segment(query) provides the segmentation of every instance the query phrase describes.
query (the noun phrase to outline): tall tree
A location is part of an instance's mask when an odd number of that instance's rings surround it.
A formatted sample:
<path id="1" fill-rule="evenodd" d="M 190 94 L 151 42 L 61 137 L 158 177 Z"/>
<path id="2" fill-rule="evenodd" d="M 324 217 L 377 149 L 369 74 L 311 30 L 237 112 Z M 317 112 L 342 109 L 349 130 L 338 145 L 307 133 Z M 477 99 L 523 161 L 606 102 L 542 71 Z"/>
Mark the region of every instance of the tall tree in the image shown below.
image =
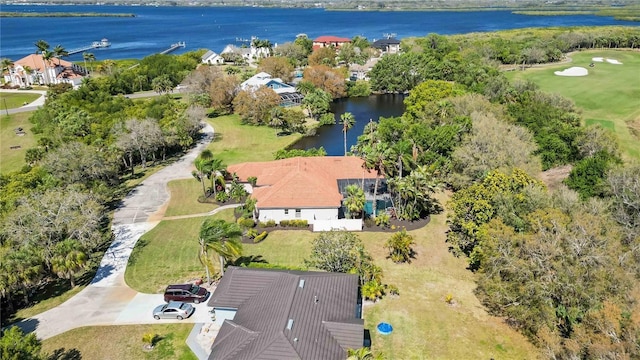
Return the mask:
<path id="1" fill-rule="evenodd" d="M 50 78 L 51 75 L 49 71 L 51 60 L 54 56 L 53 52 L 48 50 L 44 50 L 42 53 L 43 65 L 43 72 L 45 84 L 48 85 L 54 81 Z M 54 73 L 55 75 L 55 70 Z"/>
<path id="2" fill-rule="evenodd" d="M 340 115 L 340 124 L 342 125 L 342 129 L 344 141 L 344 156 L 347 156 L 347 133 L 355 124 L 355 118 L 352 113 L 348 112 L 346 112 Z"/>
<path id="3" fill-rule="evenodd" d="M 61 66 L 61 57 L 65 57 L 69 55 L 68 51 L 66 51 L 66 49 L 59 44 L 54 47 L 53 52 L 56 58 L 57 56 L 58 60 L 58 66 Z"/>
<path id="4" fill-rule="evenodd" d="M 90 64 L 96 60 L 96 58 L 94 54 L 93 53 L 83 52 L 83 54 L 82 54 L 85 67 L 85 69 L 89 69 L 87 67 L 87 61 L 91 62 L 90 63 Z"/>
<path id="5" fill-rule="evenodd" d="M 234 223 L 229 223 L 221 219 L 208 218 L 202 223 L 199 234 L 199 258 L 201 262 L 205 267 L 208 282 L 211 282 L 209 267 L 209 261 L 208 250 L 212 250 L 219 256 L 220 264 L 220 274 L 224 275 L 224 267 L 226 259 L 233 260 L 239 257 L 242 253 L 242 245 L 239 240 L 242 232 L 238 225 Z"/>
<path id="6" fill-rule="evenodd" d="M 44 358 L 41 355 L 41 343 L 36 337 L 35 333 L 25 334 L 18 326 L 12 326 L 2 331 L 2 336 L 0 336 L 0 358 L 8 360 L 40 360 Z"/>
<path id="7" fill-rule="evenodd" d="M 209 167 L 209 163 L 213 160 L 213 154 L 210 149 L 205 149 L 207 150 L 202 151 L 194 161 L 194 165 L 196 169 L 192 173 L 193 177 L 200 182 L 202 186 L 203 194 L 204 198 L 208 197 L 207 196 L 205 181 L 208 171 Z"/>
<path id="8" fill-rule="evenodd" d="M 354 214 L 361 214 L 364 219 L 364 209 L 366 201 L 365 194 L 362 188 L 355 184 L 350 184 L 345 189 L 347 192 L 347 196 L 343 203 L 347 210 L 349 216 L 353 218 Z"/>

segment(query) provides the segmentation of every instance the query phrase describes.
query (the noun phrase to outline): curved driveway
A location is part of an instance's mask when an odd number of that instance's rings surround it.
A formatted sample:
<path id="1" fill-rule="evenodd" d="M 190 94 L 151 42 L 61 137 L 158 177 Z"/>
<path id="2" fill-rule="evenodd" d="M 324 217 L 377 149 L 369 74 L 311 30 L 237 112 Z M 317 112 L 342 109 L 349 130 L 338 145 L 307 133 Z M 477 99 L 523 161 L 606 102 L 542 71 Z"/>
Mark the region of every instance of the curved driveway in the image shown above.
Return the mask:
<path id="1" fill-rule="evenodd" d="M 34 101 L 28 104 L 21 107 L 12 109 L 2 110 L 2 113 L 6 113 L 11 114 L 24 112 L 37 110 L 39 107 L 44 105 L 45 99 L 46 91 L 38 90 L 22 90 L 4 89 L 0 89 L 0 92 L 5 93 L 31 93 L 40 94 L 40 97 Z"/>
<path id="2" fill-rule="evenodd" d="M 147 178 L 137 187 L 128 194 L 114 214 L 112 229 L 114 236 L 114 240 L 102 259 L 98 270 L 90 285 L 61 305 L 16 324 L 26 331 L 35 333 L 39 339 L 46 339 L 75 328 L 84 326 L 134 324 L 173 322 L 178 320 L 154 320 L 151 315 L 153 308 L 163 302 L 163 294 L 145 294 L 136 292 L 127 286 L 124 280 L 124 274 L 129 257 L 137 241 L 141 235 L 150 230 L 159 223 L 170 197 L 166 184 L 172 180 L 191 177 L 192 162 L 213 138 L 213 129 L 209 124 L 203 129 L 204 139 L 179 160 Z M 182 322 L 201 323 L 212 322 L 205 303 L 196 305 L 195 314 Z M 233 205 L 218 208 L 205 215 L 213 214 Z"/>

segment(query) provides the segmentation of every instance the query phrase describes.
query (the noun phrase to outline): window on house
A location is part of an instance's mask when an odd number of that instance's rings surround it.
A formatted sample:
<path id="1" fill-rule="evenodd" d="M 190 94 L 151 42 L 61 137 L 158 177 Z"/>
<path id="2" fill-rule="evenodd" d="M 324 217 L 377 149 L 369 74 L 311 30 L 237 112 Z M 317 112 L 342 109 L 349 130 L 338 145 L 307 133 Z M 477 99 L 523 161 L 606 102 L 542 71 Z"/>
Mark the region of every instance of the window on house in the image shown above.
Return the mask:
<path id="1" fill-rule="evenodd" d="M 284 214 L 287 215 L 289 214 L 289 209 L 284 209 Z"/>
<path id="2" fill-rule="evenodd" d="M 295 212 L 295 216 L 296 218 L 300 218 L 301 216 L 301 209 L 296 209 Z"/>

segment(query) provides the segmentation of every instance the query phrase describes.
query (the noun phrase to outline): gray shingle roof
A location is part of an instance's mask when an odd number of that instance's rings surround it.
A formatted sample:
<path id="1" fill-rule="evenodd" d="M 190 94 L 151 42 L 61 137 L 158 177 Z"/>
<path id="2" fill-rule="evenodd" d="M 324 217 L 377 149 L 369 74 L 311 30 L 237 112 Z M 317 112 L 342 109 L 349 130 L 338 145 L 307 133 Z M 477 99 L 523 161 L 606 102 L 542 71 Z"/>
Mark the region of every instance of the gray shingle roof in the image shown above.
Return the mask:
<path id="1" fill-rule="evenodd" d="M 217 308 L 228 308 L 237 309 L 234 319 L 225 321 L 218 334 L 212 348 L 210 359 L 261 359 L 278 360 L 282 359 L 327 360 L 346 358 L 346 348 L 362 348 L 364 332 L 363 320 L 359 318 L 361 304 L 358 295 L 358 275 L 317 272 L 283 271 L 229 267 L 207 305 Z"/>

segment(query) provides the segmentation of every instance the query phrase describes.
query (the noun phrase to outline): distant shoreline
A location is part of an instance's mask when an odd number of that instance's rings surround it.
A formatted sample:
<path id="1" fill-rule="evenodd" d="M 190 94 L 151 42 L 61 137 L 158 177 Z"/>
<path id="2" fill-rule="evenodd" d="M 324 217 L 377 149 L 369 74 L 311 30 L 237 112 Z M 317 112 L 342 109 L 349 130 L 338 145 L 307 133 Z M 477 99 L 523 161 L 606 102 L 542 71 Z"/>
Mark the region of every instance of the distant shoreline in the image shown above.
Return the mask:
<path id="1" fill-rule="evenodd" d="M 0 18 L 23 17 L 135 17 L 135 14 L 104 13 L 80 13 L 52 12 L 0 12 Z"/>

